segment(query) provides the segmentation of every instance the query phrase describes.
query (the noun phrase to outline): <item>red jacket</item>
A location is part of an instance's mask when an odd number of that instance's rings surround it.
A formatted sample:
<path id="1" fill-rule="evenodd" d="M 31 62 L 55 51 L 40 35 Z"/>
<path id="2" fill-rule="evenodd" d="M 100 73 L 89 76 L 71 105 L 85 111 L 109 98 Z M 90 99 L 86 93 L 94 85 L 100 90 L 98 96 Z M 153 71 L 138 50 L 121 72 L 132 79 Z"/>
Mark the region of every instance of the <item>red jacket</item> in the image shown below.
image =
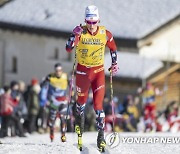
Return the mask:
<path id="1" fill-rule="evenodd" d="M 11 115 L 13 111 L 13 107 L 16 106 L 17 102 L 16 100 L 13 100 L 11 96 L 9 96 L 11 95 L 6 93 L 0 96 L 0 115 L 6 116 L 7 115 Z"/>

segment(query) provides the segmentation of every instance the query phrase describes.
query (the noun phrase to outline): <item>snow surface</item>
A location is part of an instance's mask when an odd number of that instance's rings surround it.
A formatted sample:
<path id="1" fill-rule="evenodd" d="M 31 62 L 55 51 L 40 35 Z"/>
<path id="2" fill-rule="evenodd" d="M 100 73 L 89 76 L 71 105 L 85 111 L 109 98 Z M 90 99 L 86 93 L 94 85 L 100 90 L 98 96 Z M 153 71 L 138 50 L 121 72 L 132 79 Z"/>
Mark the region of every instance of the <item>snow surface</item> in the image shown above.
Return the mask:
<path id="1" fill-rule="evenodd" d="M 71 0 L 15 0 L 0 8 L 0 21 L 8 23 L 17 24 L 22 26 L 26 26 L 30 27 L 47 29 L 51 30 L 51 29 L 55 30 L 71 32 L 74 27 L 79 24 L 84 22 L 84 11 L 86 6 L 94 4 L 99 8 L 100 20 L 102 25 L 106 26 L 108 30 L 112 32 L 114 36 L 122 38 L 141 38 L 145 36 L 161 26 L 174 18 L 180 14 L 180 0 L 136 0 L 138 1 L 132 0 L 75 0 L 77 1 Z"/>
<path id="2" fill-rule="evenodd" d="M 55 137 L 55 141 L 52 143 L 50 142 L 48 134 L 37 134 L 29 135 L 29 136 L 25 138 L 13 137 L 11 138 L 9 137 L 1 139 L 0 140 L 3 144 L 0 144 L 0 154 L 99 154 L 99 152 L 96 147 L 96 144 L 97 132 L 87 132 L 83 134 L 83 139 L 84 149 L 81 153 L 77 148 L 77 135 L 74 133 L 67 133 L 67 142 L 65 143 L 60 142 L 60 135 L 58 132 Z M 147 134 L 141 133 L 120 133 L 119 135 L 120 139 L 120 143 L 114 148 L 107 147 L 107 149 L 105 153 L 110 154 L 180 154 L 180 143 L 178 144 L 166 143 L 168 144 L 160 143 L 156 143 L 152 144 L 143 143 L 139 144 L 135 143 L 123 143 L 121 140 L 122 137 L 140 137 L 138 136 L 147 137 L 153 137 L 157 136 L 166 137 L 180 137 L 180 133 L 173 134 L 167 133 L 145 133 Z"/>

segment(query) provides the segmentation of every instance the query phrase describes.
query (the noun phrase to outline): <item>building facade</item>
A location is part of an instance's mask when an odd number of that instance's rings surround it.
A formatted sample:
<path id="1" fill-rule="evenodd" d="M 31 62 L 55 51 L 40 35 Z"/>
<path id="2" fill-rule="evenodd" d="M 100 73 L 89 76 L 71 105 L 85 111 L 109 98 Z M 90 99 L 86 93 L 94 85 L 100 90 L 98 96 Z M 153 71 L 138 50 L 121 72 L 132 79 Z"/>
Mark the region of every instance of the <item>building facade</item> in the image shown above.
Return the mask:
<path id="1" fill-rule="evenodd" d="M 71 71 L 73 63 L 69 54 L 65 52 L 65 47 L 66 39 L 61 38 L 49 37 L 43 35 L 39 35 L 19 32 L 17 31 L 4 31 L 0 30 L 0 61 L 1 65 L 0 70 L 0 78 L 2 82 L 1 85 L 7 84 L 13 80 L 22 80 L 26 82 L 24 83 L 29 83 L 32 77 L 38 78 L 40 80 L 49 73 L 54 71 L 54 64 L 58 62 L 62 63 L 64 70 L 68 73 Z"/>

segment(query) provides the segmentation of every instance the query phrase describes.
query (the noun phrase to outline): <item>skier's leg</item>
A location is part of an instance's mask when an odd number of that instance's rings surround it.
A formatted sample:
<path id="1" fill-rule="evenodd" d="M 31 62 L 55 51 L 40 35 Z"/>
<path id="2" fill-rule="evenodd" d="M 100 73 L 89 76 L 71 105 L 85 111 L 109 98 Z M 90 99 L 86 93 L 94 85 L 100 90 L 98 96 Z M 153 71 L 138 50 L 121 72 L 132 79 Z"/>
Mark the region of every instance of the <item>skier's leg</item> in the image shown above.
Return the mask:
<path id="1" fill-rule="evenodd" d="M 90 79 L 89 81 L 88 77 L 85 72 L 87 71 L 85 70 L 84 74 L 78 74 L 79 67 L 77 67 L 76 80 L 76 85 L 78 98 L 77 100 L 75 112 L 75 130 L 78 135 L 78 147 L 81 152 L 82 150 L 82 134 L 84 130 L 84 114 L 85 102 L 87 101 L 88 93 L 90 85 Z M 84 69 L 88 69 L 83 67 L 82 68 L 81 73 L 82 73 Z"/>
<path id="2" fill-rule="evenodd" d="M 48 125 L 50 128 L 50 138 L 52 142 L 54 138 L 54 127 L 57 113 L 57 109 L 56 109 L 52 107 L 50 107 L 50 111 L 49 116 Z"/>
<path id="3" fill-rule="evenodd" d="M 78 147 L 81 152 L 82 150 L 82 134 L 84 130 L 84 112 L 85 104 L 79 105 L 81 104 L 76 103 L 75 118 L 75 132 L 77 133 L 78 137 Z"/>
<path id="4" fill-rule="evenodd" d="M 105 119 L 105 114 L 103 110 L 97 110 L 95 111 L 96 113 L 96 123 L 98 132 L 97 143 L 97 147 L 101 150 L 103 150 L 105 148 L 106 144 L 104 137 L 104 133 Z"/>
<path id="5" fill-rule="evenodd" d="M 65 137 L 66 127 L 66 121 L 65 116 L 66 118 L 67 104 L 65 102 L 61 102 L 61 105 L 59 107 L 59 111 L 61 123 L 60 127 L 61 129 L 61 141 L 64 142 L 66 141 L 66 135 Z"/>
<path id="6" fill-rule="evenodd" d="M 66 130 L 66 126 L 65 115 L 60 115 L 61 125 L 61 141 L 64 142 L 66 141 L 66 137 L 65 134 Z"/>
<path id="7" fill-rule="evenodd" d="M 79 74 L 78 75 L 78 71 L 77 70 L 76 78 L 76 84 L 78 99 L 77 99 L 75 115 L 75 131 L 78 126 L 80 130 L 81 135 L 84 129 L 84 114 L 85 102 L 87 101 L 89 88 L 90 86 L 90 80 L 89 80 L 87 75 Z M 83 66 L 82 69 L 84 69 Z M 78 70 L 79 68 L 76 69 Z"/>
<path id="8" fill-rule="evenodd" d="M 84 114 L 85 104 L 81 105 L 77 103 L 76 104 L 75 119 L 75 129 L 77 134 L 82 134 L 84 130 Z"/>
<path id="9" fill-rule="evenodd" d="M 104 134 L 105 118 L 105 114 L 103 110 L 103 102 L 105 91 L 105 82 L 104 71 L 102 71 L 95 74 L 95 80 L 93 80 L 92 85 L 93 95 L 94 107 L 96 114 L 96 123 L 98 132 L 97 143 L 97 147 L 100 149 L 98 150 L 104 151 L 104 150 L 106 143 L 104 138 Z"/>

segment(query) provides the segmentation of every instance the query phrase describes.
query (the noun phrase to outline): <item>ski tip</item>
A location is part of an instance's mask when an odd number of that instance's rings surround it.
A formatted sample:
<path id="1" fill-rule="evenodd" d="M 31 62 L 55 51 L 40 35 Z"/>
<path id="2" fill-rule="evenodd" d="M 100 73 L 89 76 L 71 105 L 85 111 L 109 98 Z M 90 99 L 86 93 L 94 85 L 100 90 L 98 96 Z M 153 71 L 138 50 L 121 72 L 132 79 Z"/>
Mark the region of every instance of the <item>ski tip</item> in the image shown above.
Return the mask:
<path id="1" fill-rule="evenodd" d="M 100 153 L 104 153 L 105 152 L 105 148 L 100 148 L 98 149 Z"/>
<path id="2" fill-rule="evenodd" d="M 82 150 L 82 144 L 78 144 L 78 148 L 81 152 Z"/>
<path id="3" fill-rule="evenodd" d="M 61 140 L 62 142 L 66 142 L 66 136 L 64 134 L 62 137 L 61 135 Z"/>
<path id="4" fill-rule="evenodd" d="M 102 149 L 103 154 L 105 151 L 105 149 Z"/>

